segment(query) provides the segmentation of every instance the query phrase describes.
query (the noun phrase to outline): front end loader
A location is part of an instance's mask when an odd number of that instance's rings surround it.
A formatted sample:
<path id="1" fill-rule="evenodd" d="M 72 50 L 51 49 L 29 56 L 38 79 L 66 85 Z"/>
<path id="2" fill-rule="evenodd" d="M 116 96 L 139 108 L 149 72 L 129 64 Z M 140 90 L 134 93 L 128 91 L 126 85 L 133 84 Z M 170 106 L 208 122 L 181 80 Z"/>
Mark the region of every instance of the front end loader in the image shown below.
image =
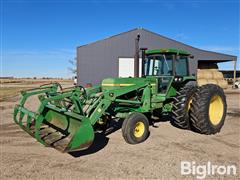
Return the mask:
<path id="1" fill-rule="evenodd" d="M 100 124 L 106 120 L 110 114 L 113 103 L 125 104 L 124 106 L 114 107 L 113 114 L 121 116 L 122 112 L 127 110 L 129 113 L 138 107 L 139 110 L 146 112 L 150 110 L 150 105 L 146 101 L 145 106 L 141 107 L 142 102 L 138 100 L 134 101 L 132 100 L 118 99 L 118 97 L 125 95 L 130 92 L 137 90 L 141 88 L 145 88 L 146 99 L 150 99 L 150 87 L 146 88 L 148 85 L 148 81 L 140 81 L 136 84 L 127 86 L 120 82 L 124 79 L 119 79 L 119 88 L 109 88 L 108 85 L 112 86 L 108 83 L 112 83 L 111 79 L 106 79 L 103 83 L 102 87 L 95 87 L 85 88 L 80 86 L 71 88 L 61 89 L 59 84 L 55 83 L 41 86 L 40 88 L 30 89 L 21 93 L 22 97 L 19 104 L 14 108 L 14 121 L 24 130 L 34 137 L 41 143 L 47 146 L 51 146 L 63 152 L 69 152 L 87 148 L 91 145 L 94 139 L 94 126 L 97 122 Z M 37 94 L 40 102 L 38 109 L 34 112 L 28 110 L 25 106 L 27 99 Z M 129 108 L 125 106 L 129 104 Z M 136 79 L 137 82 L 140 79 Z"/>
<path id="2" fill-rule="evenodd" d="M 199 87 L 196 84 L 196 77 L 189 74 L 189 70 L 188 66 L 191 56 L 188 52 L 176 49 L 160 49 L 148 50 L 144 49 L 142 52 L 142 77 L 116 78 L 108 78 L 103 80 L 100 85 L 86 88 L 79 86 L 64 89 L 57 83 L 49 84 L 22 92 L 20 103 L 14 108 L 14 120 L 18 125 L 41 143 L 47 146 L 53 147 L 63 152 L 70 152 L 88 148 L 93 143 L 95 133 L 98 126 L 102 127 L 110 122 L 113 117 L 123 121 L 122 126 L 122 133 L 123 137 L 127 143 L 132 144 L 140 143 L 146 140 L 149 134 L 149 126 L 151 118 L 154 114 L 165 114 L 170 115 L 172 124 L 183 129 L 191 129 L 197 132 L 205 134 L 214 134 L 220 131 L 224 123 L 226 112 L 226 99 L 224 93 L 221 88 L 216 85 L 210 84 Z M 33 96 L 38 96 L 39 106 L 34 112 L 26 107 L 27 101 Z"/>

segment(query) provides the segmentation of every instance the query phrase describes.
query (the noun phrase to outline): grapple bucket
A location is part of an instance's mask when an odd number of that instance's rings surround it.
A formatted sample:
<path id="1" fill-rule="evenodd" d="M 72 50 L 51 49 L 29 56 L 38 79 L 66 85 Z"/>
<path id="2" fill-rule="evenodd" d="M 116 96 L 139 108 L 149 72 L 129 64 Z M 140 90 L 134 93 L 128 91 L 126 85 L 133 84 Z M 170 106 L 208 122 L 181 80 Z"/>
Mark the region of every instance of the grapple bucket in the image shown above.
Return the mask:
<path id="1" fill-rule="evenodd" d="M 44 89 L 43 87 L 26 92 L 22 93 L 23 95 L 19 105 L 16 105 L 14 112 L 14 121 L 24 130 L 34 137 L 41 143 L 47 146 L 53 147 L 62 152 L 68 152 L 75 151 L 88 148 L 92 143 L 94 139 L 94 131 L 92 126 L 88 117 L 84 116 L 83 111 L 81 115 L 81 113 L 75 113 L 77 107 L 71 108 L 65 104 L 67 102 L 63 102 L 67 98 L 72 96 L 74 92 L 70 91 L 63 93 L 57 93 L 57 87 L 44 86 Z M 25 102 L 28 97 L 34 94 L 41 94 L 43 93 L 46 95 L 39 96 L 40 101 L 40 105 L 37 112 L 33 112 L 24 107 Z M 71 103 L 72 106 L 75 103 Z"/>

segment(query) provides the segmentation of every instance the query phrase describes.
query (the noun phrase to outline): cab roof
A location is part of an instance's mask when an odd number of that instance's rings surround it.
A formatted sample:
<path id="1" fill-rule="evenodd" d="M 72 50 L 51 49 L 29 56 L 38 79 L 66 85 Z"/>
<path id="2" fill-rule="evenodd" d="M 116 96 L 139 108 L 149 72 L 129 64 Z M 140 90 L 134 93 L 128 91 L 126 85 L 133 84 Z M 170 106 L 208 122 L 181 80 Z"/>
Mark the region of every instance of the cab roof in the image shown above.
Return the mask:
<path id="1" fill-rule="evenodd" d="M 167 53 L 172 54 L 185 55 L 189 55 L 191 54 L 187 51 L 182 50 L 178 49 L 170 48 L 159 48 L 161 49 L 156 49 L 146 50 L 146 52 L 144 52 L 148 55 L 153 54 L 163 54 Z"/>

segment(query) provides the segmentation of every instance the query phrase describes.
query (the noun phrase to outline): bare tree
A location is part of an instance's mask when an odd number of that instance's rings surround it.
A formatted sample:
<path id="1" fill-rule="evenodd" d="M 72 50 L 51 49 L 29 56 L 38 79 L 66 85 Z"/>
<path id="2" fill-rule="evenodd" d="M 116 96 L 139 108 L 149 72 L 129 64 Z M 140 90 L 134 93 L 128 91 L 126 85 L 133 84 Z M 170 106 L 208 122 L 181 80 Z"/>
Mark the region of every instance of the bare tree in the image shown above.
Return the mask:
<path id="1" fill-rule="evenodd" d="M 76 56 L 73 60 L 69 60 L 69 64 L 70 62 L 71 67 L 68 67 L 68 70 L 73 74 L 74 74 L 75 77 L 77 74 L 77 60 Z"/>

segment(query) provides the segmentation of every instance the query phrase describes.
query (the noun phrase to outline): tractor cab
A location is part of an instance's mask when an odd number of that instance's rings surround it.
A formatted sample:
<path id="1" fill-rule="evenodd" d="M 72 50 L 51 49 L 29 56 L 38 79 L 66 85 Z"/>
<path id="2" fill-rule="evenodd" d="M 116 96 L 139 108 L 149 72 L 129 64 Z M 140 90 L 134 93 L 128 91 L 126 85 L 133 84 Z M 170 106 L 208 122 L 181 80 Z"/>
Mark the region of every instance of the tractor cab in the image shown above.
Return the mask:
<path id="1" fill-rule="evenodd" d="M 153 50 L 148 50 L 145 52 L 144 69 L 144 76 L 187 76 L 189 75 L 188 66 L 188 59 L 190 55 L 191 54 L 186 51 L 174 49 L 155 49 Z"/>
<path id="2" fill-rule="evenodd" d="M 166 92 L 171 84 L 181 84 L 185 79 L 185 78 L 189 76 L 189 58 L 191 57 L 189 52 L 181 50 L 175 49 L 155 49 L 151 50 L 144 50 L 142 51 L 142 55 L 144 60 L 142 66 L 143 66 L 142 71 L 142 77 L 157 77 L 157 85 L 158 93 L 166 93 Z"/>

